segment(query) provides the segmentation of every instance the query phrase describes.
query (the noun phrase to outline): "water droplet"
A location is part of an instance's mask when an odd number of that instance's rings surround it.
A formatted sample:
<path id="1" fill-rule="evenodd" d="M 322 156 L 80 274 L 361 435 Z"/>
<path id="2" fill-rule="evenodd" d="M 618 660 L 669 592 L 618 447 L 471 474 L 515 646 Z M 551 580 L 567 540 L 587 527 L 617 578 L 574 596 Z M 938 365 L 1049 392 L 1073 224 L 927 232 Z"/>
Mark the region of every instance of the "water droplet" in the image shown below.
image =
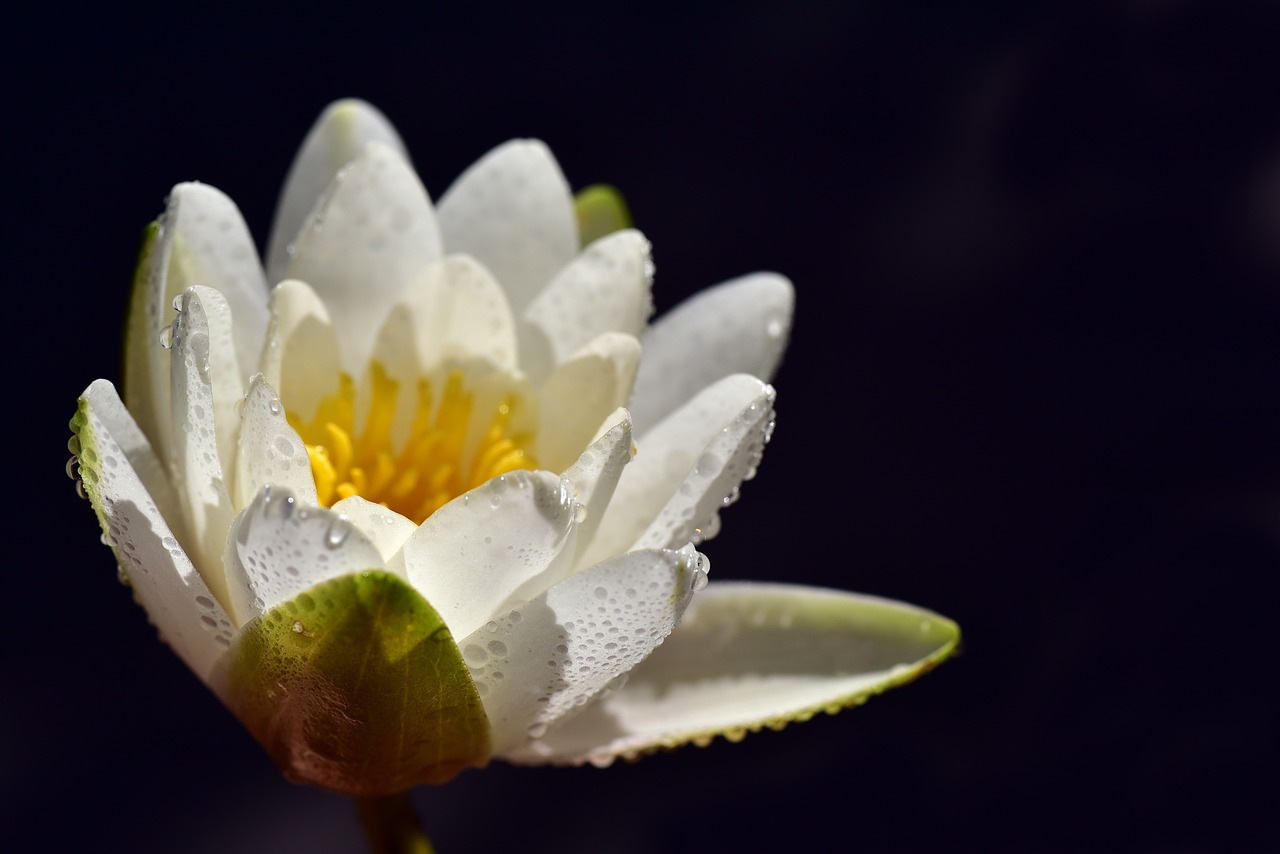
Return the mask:
<path id="1" fill-rule="evenodd" d="M 347 518 L 341 514 L 332 519 L 327 530 L 325 539 L 326 545 L 330 548 L 337 548 L 343 544 L 351 532 L 351 524 Z"/>
<path id="2" fill-rule="evenodd" d="M 496 509 L 500 507 L 502 502 L 501 496 L 497 495 L 493 495 L 490 499 L 490 504 L 491 508 Z"/>
<path id="3" fill-rule="evenodd" d="M 465 662 L 472 667 L 479 667 L 484 665 L 488 659 L 488 653 L 484 648 L 476 644 L 468 644 L 463 648 L 462 652 Z"/>
<path id="4" fill-rule="evenodd" d="M 544 722 L 536 722 L 529 725 L 527 729 L 527 734 L 532 738 L 541 738 L 547 732 L 547 724 Z"/>
<path id="5" fill-rule="evenodd" d="M 588 514 L 588 510 L 586 506 L 575 502 L 573 512 L 573 519 L 575 523 L 580 524 L 584 523 L 586 521 Z"/>
<path id="6" fill-rule="evenodd" d="M 270 399 L 268 403 L 268 408 L 273 415 L 279 415 L 282 409 L 281 404 L 278 398 L 273 396 Z"/>
<path id="7" fill-rule="evenodd" d="M 105 545 L 113 548 L 116 544 L 116 539 L 108 532 L 104 531 L 100 536 L 100 542 Z"/>
<path id="8" fill-rule="evenodd" d="M 175 295 L 171 301 L 171 305 L 174 310 L 180 312 L 184 312 L 186 309 L 186 293 L 184 292 Z"/>
<path id="9" fill-rule="evenodd" d="M 161 330 L 159 336 L 159 342 L 162 348 L 167 350 L 172 348 L 174 344 L 175 333 L 173 325 L 168 325 Z"/>
<path id="10" fill-rule="evenodd" d="M 595 597 L 602 600 L 608 597 L 608 590 L 604 587 L 596 587 L 593 592 Z"/>
<path id="11" fill-rule="evenodd" d="M 73 480 L 78 480 L 79 478 L 78 468 L 79 462 L 79 458 L 73 455 L 68 461 L 66 465 L 66 473 L 69 478 Z"/>
<path id="12" fill-rule="evenodd" d="M 488 643 L 488 648 L 489 652 L 498 657 L 504 657 L 508 654 L 508 650 L 505 644 L 500 641 L 495 640 Z"/>
<path id="13" fill-rule="evenodd" d="M 305 634 L 305 627 L 301 621 L 296 621 L 292 624 L 291 629 L 295 634 Z"/>
<path id="14" fill-rule="evenodd" d="M 701 568 L 694 571 L 691 581 L 691 589 L 695 592 L 705 589 L 708 584 L 708 576 Z"/>

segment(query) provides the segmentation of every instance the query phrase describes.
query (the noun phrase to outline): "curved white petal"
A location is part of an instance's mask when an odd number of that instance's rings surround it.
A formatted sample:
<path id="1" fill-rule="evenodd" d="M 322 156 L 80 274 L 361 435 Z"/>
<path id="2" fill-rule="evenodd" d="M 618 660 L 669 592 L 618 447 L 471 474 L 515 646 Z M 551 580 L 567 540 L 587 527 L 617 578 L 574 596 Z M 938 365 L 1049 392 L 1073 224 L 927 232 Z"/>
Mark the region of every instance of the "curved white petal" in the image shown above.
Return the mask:
<path id="1" fill-rule="evenodd" d="M 611 331 L 598 337 L 555 368 L 541 388 L 537 456 L 541 466 L 559 472 L 573 463 L 591 441 L 598 426 L 612 411 L 626 403 L 641 355 L 639 342 L 633 336 Z"/>
<path id="2" fill-rule="evenodd" d="M 472 255 L 489 269 L 505 289 L 515 314 L 520 315 L 533 298 L 578 252 L 577 226 L 571 191 L 548 147 L 539 140 L 513 140 L 495 148 L 466 170 L 439 199 L 438 215 L 444 243 L 450 253 L 460 252 Z"/>
<path id="3" fill-rule="evenodd" d="M 758 273 L 735 279 L 697 293 L 658 319 L 649 329 L 642 340 L 645 355 L 630 406 L 638 434 L 642 434 L 703 387 L 727 375 L 744 372 L 770 381 L 779 363 L 789 335 L 794 305 L 794 290 L 789 280 L 775 273 Z"/>
<path id="4" fill-rule="evenodd" d="M 219 460 L 224 473 L 231 471 L 234 464 L 240 421 L 239 409 L 245 390 L 233 337 L 233 319 L 230 307 L 220 291 L 197 285 L 187 289 L 179 298 L 182 314 L 182 342 L 171 341 L 179 350 L 185 346 L 208 381 L 212 404 L 211 418 L 215 433 Z M 175 325 L 175 337 L 179 329 Z"/>
<path id="5" fill-rule="evenodd" d="M 453 500 L 430 516 L 405 543 L 402 552 L 407 579 L 437 610 L 455 638 L 467 636 L 511 604 L 538 594 L 568 574 L 574 552 L 573 535 L 574 504 L 557 476 L 541 471 L 517 471 L 494 479 Z"/>
<path id="6" fill-rule="evenodd" d="M 649 751 L 689 743 L 704 744 L 719 733 L 733 740 L 763 727 L 780 728 L 790 721 L 806 720 L 822 710 L 833 713 L 917 677 L 951 655 L 959 640 L 959 630 L 952 621 L 926 610 L 893 601 L 830 590 L 783 585 L 713 582 L 693 600 L 681 624 L 661 647 L 632 671 L 624 688 L 605 697 L 531 747 L 509 757 L 521 762 L 606 765 L 619 756 L 630 758 Z"/>
<path id="7" fill-rule="evenodd" d="M 548 286 L 535 297 L 524 313 L 524 319 L 532 328 L 526 332 L 540 334 L 545 341 L 550 363 L 532 364 L 542 348 L 532 346 L 522 353 L 522 366 L 537 381 L 543 380 L 552 368 L 603 333 L 620 332 L 640 338 L 652 309 L 651 294 L 652 277 L 651 248 L 647 239 L 638 231 L 628 229 L 607 235 L 588 246 L 553 278 Z"/>
<path id="8" fill-rule="evenodd" d="M 339 173 L 307 220 L 294 243 L 294 252 L 285 267 L 286 277 L 307 281 L 324 300 L 339 338 L 342 364 L 354 376 L 358 376 L 372 349 L 375 337 L 394 301 L 425 267 L 442 256 L 440 236 L 431 202 L 417 176 L 404 157 L 388 146 L 377 141 L 368 143 L 362 153 Z"/>
<path id="9" fill-rule="evenodd" d="M 226 481 L 222 459 L 234 453 L 235 405 L 238 395 L 228 404 L 224 384 L 227 377 L 239 378 L 230 346 L 215 346 L 215 340 L 230 341 L 213 332 L 208 320 L 222 312 L 206 313 L 220 302 L 216 292 L 192 288 L 183 295 L 181 310 L 172 325 L 170 357 L 171 407 L 173 446 L 170 470 L 185 511 L 189 537 L 187 551 L 219 601 L 229 602 L 221 558 L 234 512 Z M 229 428 L 231 437 L 219 436 Z M 222 426 L 229 419 L 232 427 Z"/>
<path id="10" fill-rule="evenodd" d="M 402 515 L 358 496 L 350 496 L 335 503 L 331 510 L 348 518 L 375 546 L 387 565 L 387 570 L 404 576 L 403 566 L 392 560 L 412 534 L 417 530 L 418 526 Z"/>
<path id="11" fill-rule="evenodd" d="M 762 440 L 760 418 L 770 408 L 772 389 L 754 376 L 732 375 L 710 385 L 637 440 L 637 456 L 625 470 L 585 559 L 592 562 L 629 549 L 663 515 L 664 507 L 674 512 L 674 520 L 665 515 L 659 524 L 667 530 L 649 540 L 657 541 L 674 534 L 684 521 L 696 525 L 708 497 L 713 503 L 732 493 L 716 494 L 728 481 L 720 475 L 731 468 L 734 477 L 745 478 L 754 471 L 740 466 L 743 446 Z"/>
<path id="12" fill-rule="evenodd" d="M 579 504 L 575 566 L 582 566 L 580 559 L 592 541 L 624 468 L 632 459 L 634 452 L 629 412 L 620 408 L 610 414 L 598 431 L 595 440 L 564 473 L 564 480 L 570 485 L 573 499 Z"/>
<path id="13" fill-rule="evenodd" d="M 674 548 L 691 541 L 696 545 L 714 537 L 719 531 L 719 510 L 737 501 L 741 482 L 754 478 L 764 449 L 772 434 L 774 423 L 774 391 L 771 386 L 762 385 L 753 399 L 739 410 L 737 417 L 723 427 L 702 450 L 690 470 L 653 520 L 629 548 Z"/>
<path id="14" fill-rule="evenodd" d="M 214 187 L 198 183 L 184 183 L 172 189 L 165 230 L 172 234 L 173 245 L 168 272 L 175 286 L 203 285 L 217 290 L 226 301 L 233 319 L 232 328 L 237 361 L 243 372 L 238 379 L 244 384 L 257 361 L 268 318 L 267 305 L 268 287 L 252 238 L 240 212 L 232 200 Z"/>
<path id="15" fill-rule="evenodd" d="M 517 368 L 515 322 L 502 288 L 488 271 L 470 256 L 452 255 L 426 267 L 398 299 L 375 345 L 374 358 L 389 366 L 395 364 L 412 365 L 414 375 L 420 376 L 439 369 L 443 365 L 481 359 L 504 371 L 513 371 Z"/>
<path id="16" fill-rule="evenodd" d="M 356 99 L 343 99 L 330 104 L 319 117 L 302 144 L 290 168 L 273 222 L 267 257 L 268 280 L 274 283 L 283 278 L 288 258 L 288 247 L 298 234 L 317 201 L 339 171 L 362 152 L 367 143 L 377 141 L 389 146 L 407 159 L 403 144 L 390 122 L 375 107 Z"/>
<path id="17" fill-rule="evenodd" d="M 236 508 L 244 508 L 259 494 L 263 486 L 272 485 L 288 490 L 304 505 L 311 506 L 318 504 L 316 488 L 305 444 L 286 419 L 284 407 L 275 391 L 261 375 L 255 375 L 242 404 L 235 478 L 232 491 Z"/>
<path id="18" fill-rule="evenodd" d="M 490 722 L 494 756 L 518 749 L 546 732 L 547 728 L 581 710 L 587 702 L 609 688 L 617 688 L 627 672 L 648 655 L 675 627 L 692 597 L 699 556 L 690 549 L 684 552 L 642 551 L 616 557 L 565 580 L 459 641 L 459 646 L 481 696 Z"/>
<path id="19" fill-rule="evenodd" d="M 80 450 L 80 473 L 103 528 L 104 540 L 110 543 L 134 593 L 165 641 L 206 684 L 218 659 L 231 643 L 234 630 L 229 618 L 180 545 L 149 489 L 156 485 L 157 460 L 108 381 L 97 380 L 85 391 L 76 417 Z"/>
<path id="20" fill-rule="evenodd" d="M 120 398 L 114 386 L 104 378 L 93 382 L 82 395 L 82 400 L 91 410 L 96 428 L 120 449 L 144 489 L 164 516 L 167 525 L 183 541 L 185 537 L 185 531 L 182 506 L 163 463 Z M 84 466 L 85 460 L 80 458 L 80 464 Z"/>
<path id="21" fill-rule="evenodd" d="M 226 543 L 225 559 L 232 614 L 239 626 L 324 581 L 357 572 L 383 569 L 383 561 L 376 547 L 343 516 L 328 509 L 304 506 L 287 490 L 265 487 L 235 520 Z"/>
<path id="22" fill-rule="evenodd" d="M 337 392 L 341 367 L 339 361 L 337 343 L 325 304 L 308 284 L 294 280 L 285 280 L 272 289 L 270 301 L 270 322 L 259 368 L 267 383 L 279 392 L 289 411 L 307 419 L 311 418 L 321 400 Z"/>

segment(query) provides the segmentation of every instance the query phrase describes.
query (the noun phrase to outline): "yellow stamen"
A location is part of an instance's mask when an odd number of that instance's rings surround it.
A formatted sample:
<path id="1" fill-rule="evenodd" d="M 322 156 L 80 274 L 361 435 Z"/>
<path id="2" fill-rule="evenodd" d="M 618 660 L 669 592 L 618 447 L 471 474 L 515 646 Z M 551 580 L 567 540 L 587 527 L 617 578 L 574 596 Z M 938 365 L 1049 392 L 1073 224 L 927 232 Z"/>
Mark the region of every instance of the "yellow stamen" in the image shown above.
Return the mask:
<path id="1" fill-rule="evenodd" d="M 513 418 L 519 398 L 510 394 L 495 409 L 477 447 L 464 457 L 466 439 L 473 417 L 485 417 L 475 411 L 475 395 L 466 388 L 461 372 L 451 372 L 445 379 L 437 403 L 429 380 L 419 381 L 409 436 L 395 449 L 392 436 L 400 399 L 400 385 L 376 362 L 371 365 L 369 408 L 361 432 L 356 434 L 356 384 L 344 373 L 337 393 L 321 402 L 310 424 L 289 413 L 289 421 L 306 443 L 320 503 L 328 507 L 342 498 L 358 495 L 392 509 L 418 523 L 455 497 L 496 476 L 536 464 L 528 449 L 533 436 L 513 431 Z"/>

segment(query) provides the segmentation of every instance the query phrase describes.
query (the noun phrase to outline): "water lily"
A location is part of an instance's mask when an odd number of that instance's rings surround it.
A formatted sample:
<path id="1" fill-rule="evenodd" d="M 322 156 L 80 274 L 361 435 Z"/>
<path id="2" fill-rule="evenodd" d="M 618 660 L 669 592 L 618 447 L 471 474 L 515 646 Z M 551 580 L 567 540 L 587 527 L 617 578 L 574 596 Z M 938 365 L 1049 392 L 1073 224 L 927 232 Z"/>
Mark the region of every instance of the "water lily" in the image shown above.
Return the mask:
<path id="1" fill-rule="evenodd" d="M 433 205 L 389 122 L 364 102 L 342 101 L 327 109 L 304 142 L 287 179 L 263 266 L 235 204 L 212 186 L 181 183 L 146 238 L 129 308 L 123 400 L 107 379 L 89 385 L 72 422 L 74 467 L 131 590 L 169 645 L 245 724 L 290 778 L 365 798 L 449 779 L 494 757 L 520 763 L 597 764 L 724 735 L 729 738 L 846 707 L 926 671 L 954 650 L 956 625 L 914 606 L 841 592 L 786 585 L 708 581 L 710 563 L 697 549 L 719 531 L 719 513 L 754 474 L 774 425 L 772 377 L 790 329 L 791 283 L 775 273 L 753 274 L 701 292 L 650 326 L 650 246 L 607 190 L 574 197 L 546 145 L 525 139 L 498 146 L 473 166 Z"/>

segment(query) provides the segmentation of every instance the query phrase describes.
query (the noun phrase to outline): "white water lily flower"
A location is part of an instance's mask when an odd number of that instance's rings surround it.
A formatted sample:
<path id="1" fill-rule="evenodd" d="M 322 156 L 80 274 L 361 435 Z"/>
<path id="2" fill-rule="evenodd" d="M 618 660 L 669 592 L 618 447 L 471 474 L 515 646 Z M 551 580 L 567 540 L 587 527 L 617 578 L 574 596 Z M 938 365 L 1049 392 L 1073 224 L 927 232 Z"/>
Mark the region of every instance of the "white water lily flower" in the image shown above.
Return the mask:
<path id="1" fill-rule="evenodd" d="M 362 101 L 331 105 L 308 136 L 286 181 L 264 270 L 236 206 L 212 186 L 179 184 L 144 247 L 129 313 L 124 402 L 106 379 L 88 386 L 72 424 L 78 472 L 123 574 L 165 640 L 244 722 L 290 778 L 369 797 L 446 779 L 493 756 L 519 762 L 608 764 L 613 758 L 773 726 L 849 705 L 921 673 L 949 654 L 958 640 L 953 622 L 911 606 L 826 590 L 707 581 L 708 561 L 694 548 L 718 530 L 718 512 L 752 476 L 773 425 L 772 375 L 789 330 L 793 290 L 782 276 L 758 273 L 702 292 L 649 327 L 651 271 L 648 241 L 626 228 L 584 241 L 570 189 L 545 145 L 524 139 L 502 145 L 477 162 L 433 206 L 387 120 Z"/>

